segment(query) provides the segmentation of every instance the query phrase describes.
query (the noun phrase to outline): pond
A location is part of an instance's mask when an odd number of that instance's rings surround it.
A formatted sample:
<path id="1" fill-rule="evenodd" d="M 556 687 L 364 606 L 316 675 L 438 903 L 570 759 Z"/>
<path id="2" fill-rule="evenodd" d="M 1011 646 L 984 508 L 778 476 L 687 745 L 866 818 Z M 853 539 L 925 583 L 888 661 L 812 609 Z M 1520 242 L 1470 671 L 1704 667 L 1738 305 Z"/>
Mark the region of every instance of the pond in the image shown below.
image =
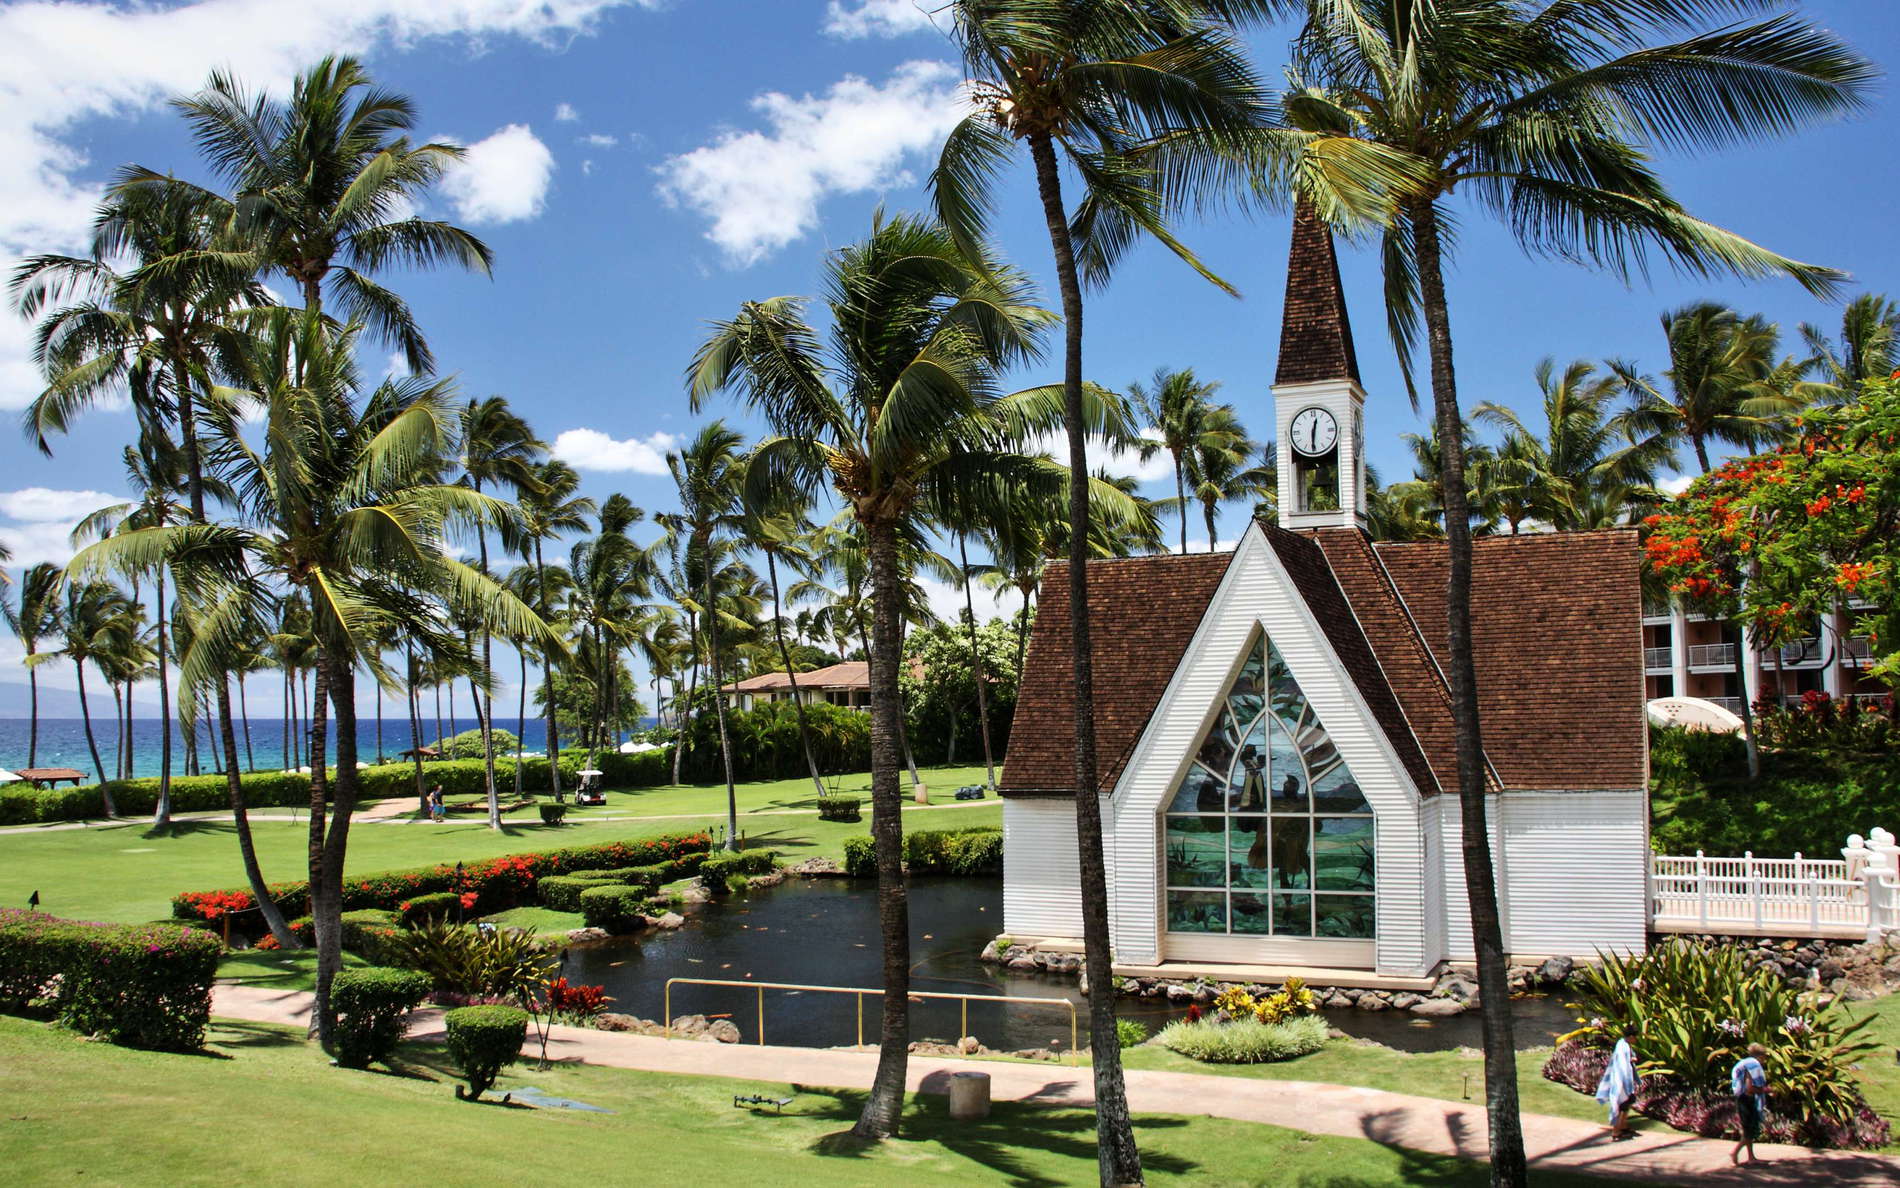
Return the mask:
<path id="1" fill-rule="evenodd" d="M 571 981 L 604 985 L 619 1012 L 660 1019 L 666 980 L 686 977 L 872 988 L 882 983 L 876 896 L 868 880 L 792 879 L 780 886 L 710 903 L 696 910 L 684 928 L 571 948 L 564 971 Z M 978 961 L 982 948 L 1002 930 L 1002 891 L 999 879 L 922 878 L 911 881 L 912 990 L 1064 999 L 1075 1004 L 1082 1047 L 1087 1045 L 1086 1001 L 1070 978 L 1013 973 Z M 766 1040 L 780 1045 L 831 1046 L 857 1042 L 858 1006 L 854 996 L 768 990 L 764 992 Z M 1433 1051 L 1480 1044 L 1476 1014 L 1427 1021 L 1402 1012 L 1326 1011 L 1330 1023 L 1348 1033 L 1408 1051 Z M 971 1003 L 967 1031 L 993 1049 L 1069 1048 L 1069 1014 L 1061 1005 Z M 747 1042 L 757 1042 L 758 990 L 680 985 L 673 992 L 673 1012 L 730 1016 Z M 1557 1000 L 1529 996 L 1514 1002 L 1519 1047 L 1544 1046 L 1575 1023 Z M 926 1000 L 912 1005 L 912 1036 L 952 1040 L 960 1034 L 960 1003 Z M 1158 1000 L 1121 998 L 1117 1013 L 1157 1028 L 1185 1012 Z M 863 1001 L 864 1038 L 876 1042 L 880 999 L 868 994 Z"/>

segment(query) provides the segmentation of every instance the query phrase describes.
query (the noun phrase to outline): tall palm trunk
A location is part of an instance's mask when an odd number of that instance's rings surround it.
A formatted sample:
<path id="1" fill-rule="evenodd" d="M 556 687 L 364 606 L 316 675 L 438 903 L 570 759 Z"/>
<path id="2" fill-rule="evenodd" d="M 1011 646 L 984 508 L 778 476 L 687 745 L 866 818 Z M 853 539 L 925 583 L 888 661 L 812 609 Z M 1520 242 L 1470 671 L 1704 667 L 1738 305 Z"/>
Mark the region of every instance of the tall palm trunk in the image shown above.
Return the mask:
<path id="1" fill-rule="evenodd" d="M 406 648 L 406 701 L 410 722 L 416 794 L 419 800 L 427 794 L 423 768 L 421 728 L 421 711 L 417 686 L 417 665 L 413 649 Z"/>
<path id="2" fill-rule="evenodd" d="M 559 766 L 559 740 L 556 703 L 552 679 L 552 655 L 550 646 L 542 649 L 544 704 L 546 715 L 546 729 L 545 748 L 549 765 L 550 793 L 558 799 L 561 793 Z M 551 600 L 541 542 L 537 536 L 534 543 L 537 580 L 541 594 L 542 610 L 548 610 Z"/>
<path id="3" fill-rule="evenodd" d="M 383 688 L 379 680 L 376 686 L 376 727 L 377 749 L 377 765 L 381 765 L 385 762 L 383 738 Z"/>
<path id="4" fill-rule="evenodd" d="M 875 854 L 884 989 L 878 1062 L 872 1087 L 852 1133 L 864 1139 L 879 1139 L 896 1134 L 900 1121 L 908 1069 L 909 1019 L 909 933 L 908 894 L 902 865 L 903 843 L 899 781 L 901 710 L 897 663 L 902 638 L 897 605 L 900 596 L 895 525 L 880 519 L 864 524 L 875 600 L 873 611 L 876 645 L 868 650 L 871 706 L 872 810 L 871 832 Z"/>
<path id="5" fill-rule="evenodd" d="M 1188 549 L 1188 501 L 1185 491 L 1185 472 L 1182 454 L 1177 451 L 1174 455 L 1174 467 L 1177 491 L 1177 504 L 1179 509 L 1180 519 L 1181 553 L 1186 556 Z"/>
<path id="6" fill-rule="evenodd" d="M 520 676 L 518 688 L 517 743 L 514 772 L 514 793 L 517 800 L 524 798 L 524 773 L 526 686 L 528 674 L 528 663 L 525 641 L 517 648 Z M 379 750 L 380 746 L 380 721 L 379 717 Z"/>
<path id="7" fill-rule="evenodd" d="M 788 677 L 802 747 L 809 774 L 817 793 L 822 799 L 826 794 L 826 790 L 815 759 L 805 706 L 798 687 L 785 635 L 781 607 L 780 590 L 776 572 L 775 550 L 765 549 L 773 605 L 773 620 L 778 649 Z"/>
<path id="8" fill-rule="evenodd" d="M 693 700 L 697 690 L 699 666 L 697 655 L 690 671 L 685 705 L 676 719 L 677 735 L 672 764 L 672 783 L 676 786 L 680 784 L 683 755 L 687 745 Z M 698 636 L 697 615 L 689 610 L 689 638 L 697 644 Z"/>
<path id="9" fill-rule="evenodd" d="M 340 886 L 331 886 L 326 858 L 328 815 L 331 801 L 327 763 L 313 763 L 310 783 L 307 846 L 308 895 L 317 951 L 317 971 L 311 1029 L 327 1052 L 334 1044 L 334 1012 L 330 1007 L 330 991 L 334 976 L 341 966 L 340 931 Z M 312 754 L 328 752 L 327 738 L 330 661 L 327 652 L 320 644 L 314 671 L 314 697 L 309 707 Z"/>
<path id="10" fill-rule="evenodd" d="M 987 784 L 993 790 L 996 784 L 995 769 L 991 741 L 985 677 L 982 662 L 967 555 L 967 538 L 960 531 L 957 536 L 967 614 L 969 619 L 969 634 L 981 739 L 986 769 Z"/>
<path id="11" fill-rule="evenodd" d="M 101 791 L 103 810 L 108 817 L 117 815 L 94 733 L 85 683 L 84 661 L 80 659 L 74 660 L 77 677 L 77 689 L 81 705 L 85 732 Z"/>
<path id="12" fill-rule="evenodd" d="M 318 997 L 316 1005 L 320 1036 L 325 1029 L 334 1034 L 336 1013 L 328 997 L 329 982 L 341 968 L 340 928 L 341 895 L 351 818 L 359 797 L 358 734 L 353 667 L 348 652 L 338 649 L 338 656 L 329 661 L 339 670 L 332 675 L 330 694 L 336 721 L 336 779 L 330 824 L 324 842 L 322 858 L 326 897 L 324 909 L 312 913 L 318 941 Z"/>
<path id="13" fill-rule="evenodd" d="M 708 556 L 706 563 L 705 601 L 709 646 L 710 671 L 728 800 L 727 836 L 724 847 L 729 851 L 737 851 L 736 794 L 723 686 L 720 667 L 718 613 L 716 608 L 714 588 L 714 568 Z"/>
<path id="14" fill-rule="evenodd" d="M 1102 1185 L 1140 1184 L 1143 1176 L 1126 1095 L 1116 1023 L 1097 763 L 1092 680 L 1092 657 L 1088 608 L 1089 478 L 1082 396 L 1083 306 L 1074 253 L 1064 210 L 1057 159 L 1048 134 L 1028 136 L 1046 223 L 1054 253 L 1064 320 L 1064 405 L 1069 451 L 1069 604 L 1072 657 L 1075 799 L 1086 973 L 1090 983 L 1090 1039 L 1097 1113 L 1098 1169 Z"/>
<path id="15" fill-rule="evenodd" d="M 472 692 L 475 696 L 483 754 L 489 828 L 499 831 L 502 823 L 500 810 L 493 741 L 493 698 L 492 687 L 485 700 L 471 682 Z M 484 678 L 492 683 L 492 635 L 484 624 L 481 634 L 481 667 Z M 478 526 L 479 571 L 485 576 L 488 572 L 488 559 L 485 531 Z M 480 494 L 480 483 L 476 482 L 473 489 Z"/>
<path id="16" fill-rule="evenodd" d="M 156 644 L 161 710 L 159 789 L 153 824 L 158 829 L 168 828 L 171 821 L 172 738 L 169 663 L 167 647 L 166 581 L 163 567 L 156 571 Z"/>
<path id="17" fill-rule="evenodd" d="M 27 670 L 29 677 L 30 719 L 29 732 L 29 758 L 27 767 L 37 767 L 38 700 L 37 695 L 37 666 L 29 664 Z M 35 641 L 27 641 L 26 654 L 29 659 L 36 654 Z"/>
<path id="18" fill-rule="evenodd" d="M 1484 761 L 1471 620 L 1472 544 L 1448 304 L 1444 287 L 1438 216 L 1434 201 L 1417 199 L 1406 208 L 1414 239 L 1429 347 L 1435 420 L 1440 444 L 1440 483 L 1449 556 L 1447 593 L 1448 677 L 1456 737 L 1464 871 L 1478 971 L 1493 1184 L 1520 1187 L 1528 1180 L 1519 1108 L 1509 982 L 1486 813 Z"/>
<path id="19" fill-rule="evenodd" d="M 248 703 L 243 670 L 239 669 L 235 673 L 238 689 L 237 701 L 242 724 L 245 747 L 245 771 L 256 772 L 254 751 L 252 745 L 252 737 L 248 714 Z"/>
<path id="20" fill-rule="evenodd" d="M 1217 551 L 1217 532 L 1216 525 L 1218 504 L 1214 501 L 1204 501 L 1204 515 L 1209 541 L 1209 554 Z"/>

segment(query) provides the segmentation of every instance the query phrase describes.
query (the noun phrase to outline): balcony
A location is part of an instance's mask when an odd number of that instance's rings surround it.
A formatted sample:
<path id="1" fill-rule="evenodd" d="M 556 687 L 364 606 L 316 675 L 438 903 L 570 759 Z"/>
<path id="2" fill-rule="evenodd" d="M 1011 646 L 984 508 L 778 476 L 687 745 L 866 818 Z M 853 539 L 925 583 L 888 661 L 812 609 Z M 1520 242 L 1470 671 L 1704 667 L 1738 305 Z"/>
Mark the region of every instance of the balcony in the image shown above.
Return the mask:
<path id="1" fill-rule="evenodd" d="M 1845 663 L 1858 666 L 1866 666 L 1872 662 L 1870 638 L 1863 636 L 1857 636 L 1846 639 L 1843 644 L 1843 659 Z"/>
<path id="2" fill-rule="evenodd" d="M 1738 715 L 1742 712 L 1742 699 L 1738 697 L 1718 696 L 1702 698 L 1702 699 Z"/>
<path id="3" fill-rule="evenodd" d="M 1644 652 L 1645 669 L 1655 671 L 1669 671 L 1673 666 L 1673 648 L 1666 647 L 1645 647 Z"/>
<path id="4" fill-rule="evenodd" d="M 1715 668 L 1732 669 L 1736 658 L 1736 645 L 1728 643 L 1691 645 L 1689 649 L 1689 666 L 1693 669 Z"/>
<path id="5" fill-rule="evenodd" d="M 1819 667 L 1825 658 L 1822 640 L 1817 637 L 1808 637 L 1788 642 L 1781 646 L 1779 653 L 1780 664 L 1787 667 Z"/>

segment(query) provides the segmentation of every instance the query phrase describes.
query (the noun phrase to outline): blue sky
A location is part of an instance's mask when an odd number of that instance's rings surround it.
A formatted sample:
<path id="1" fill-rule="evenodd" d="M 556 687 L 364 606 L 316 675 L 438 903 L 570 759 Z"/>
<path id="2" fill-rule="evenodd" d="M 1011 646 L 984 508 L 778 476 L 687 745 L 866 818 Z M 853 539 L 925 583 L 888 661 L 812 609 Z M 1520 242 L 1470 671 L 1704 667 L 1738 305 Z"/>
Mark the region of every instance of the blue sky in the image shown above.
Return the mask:
<path id="1" fill-rule="evenodd" d="M 496 250 L 493 280 L 455 273 L 391 276 L 421 317 L 441 364 L 469 395 L 503 394 L 579 468 L 592 495 L 623 491 L 649 511 L 672 505 L 660 454 L 701 421 L 687 410 L 680 375 L 706 324 L 748 299 L 812 291 L 823 251 L 863 235 L 877 206 L 917 210 L 958 75 L 948 43 L 909 0 L 552 0 L 529 6 L 506 0 L 202 1 L 137 7 L 83 2 L 0 4 L 0 265 L 36 251 L 77 249 L 98 187 L 125 161 L 199 175 L 184 127 L 162 104 L 219 65 L 271 87 L 326 51 L 360 53 L 380 81 L 416 99 L 423 132 L 471 144 L 471 165 L 424 209 L 469 224 Z M 1792 284 L 1698 283 L 1663 274 L 1630 285 L 1562 263 L 1527 260 L 1496 227 L 1467 219 L 1451 281 L 1462 398 L 1530 407 L 1537 360 L 1624 357 L 1660 365 L 1659 311 L 1705 296 L 1769 315 L 1792 337 L 1796 323 L 1839 319 Z M 1165 364 L 1219 380 L 1250 426 L 1266 433 L 1288 231 L 1283 217 L 1189 225 L 1183 234 L 1245 296 L 1228 299 L 1161 251 L 1143 248 L 1087 307 L 1086 371 L 1117 389 Z M 1900 292 L 1891 222 L 1900 121 L 1885 85 L 1866 115 L 1782 142 L 1667 164 L 1667 175 L 1691 210 L 1787 253 L 1851 271 L 1857 289 Z M 132 427 L 123 410 L 93 413 L 44 460 L 18 434 L 0 434 L 0 534 L 23 560 L 60 559 L 71 522 L 124 490 L 118 460 Z M 1367 390 L 1370 458 L 1389 477 L 1410 470 L 1399 435 L 1418 429 L 1384 334 L 1375 259 L 1348 246 L 1342 256 Z M 1803 10 L 1885 65 L 1900 45 L 1900 17 L 1885 3 L 1817 0 Z M 1027 176 L 1016 174 L 996 229 L 1004 252 L 1036 276 L 1049 277 L 1046 241 Z M 0 314 L 0 416 L 13 416 L 36 391 L 23 327 Z M 15 650 L 0 649 L 0 715 L 23 706 Z M 1276 29 L 1253 38 L 1260 67 L 1277 77 L 1287 35 Z M 739 408 L 708 410 L 757 429 Z M 1054 377 L 1054 367 L 1023 372 L 1024 383 Z M 1231 537 L 1244 521 L 1236 509 L 1222 525 Z"/>

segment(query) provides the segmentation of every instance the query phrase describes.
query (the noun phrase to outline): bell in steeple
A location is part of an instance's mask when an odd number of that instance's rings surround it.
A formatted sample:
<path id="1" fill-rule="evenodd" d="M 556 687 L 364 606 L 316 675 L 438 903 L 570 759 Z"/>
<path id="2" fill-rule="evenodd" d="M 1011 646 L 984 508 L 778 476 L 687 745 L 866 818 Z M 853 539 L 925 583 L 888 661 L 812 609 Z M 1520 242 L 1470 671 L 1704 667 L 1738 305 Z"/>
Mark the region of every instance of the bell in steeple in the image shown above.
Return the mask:
<path id="1" fill-rule="evenodd" d="M 1295 208 L 1278 366 L 1272 391 L 1276 407 L 1279 524 L 1288 529 L 1363 526 L 1365 519 L 1365 464 L 1363 442 L 1363 390 L 1331 231 L 1308 200 L 1301 198 Z"/>

